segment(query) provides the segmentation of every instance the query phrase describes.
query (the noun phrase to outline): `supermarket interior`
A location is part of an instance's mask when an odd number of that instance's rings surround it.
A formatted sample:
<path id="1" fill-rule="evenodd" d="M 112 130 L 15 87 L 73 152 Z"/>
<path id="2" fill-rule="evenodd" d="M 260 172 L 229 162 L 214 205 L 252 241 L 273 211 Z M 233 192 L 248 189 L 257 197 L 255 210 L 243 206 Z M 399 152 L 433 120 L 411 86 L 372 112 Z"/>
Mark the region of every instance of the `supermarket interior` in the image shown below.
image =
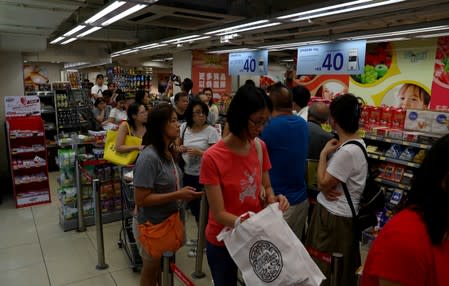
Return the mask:
<path id="1" fill-rule="evenodd" d="M 279 82 L 290 88 L 303 85 L 311 92 L 310 102 L 329 102 L 341 95 L 351 92 L 362 103 L 358 134 L 365 141 L 370 167 L 375 166 L 377 171 L 374 179 L 384 194 L 384 206 L 377 216 L 377 225 L 363 231 L 361 240 L 362 264 L 372 244 L 385 224 L 406 206 L 414 176 L 434 143 L 449 131 L 449 1 L 438 0 L 276 1 L 125 0 L 26 0 L 0 1 L 0 180 L 3 184 L 0 195 L 0 285 L 16 286 L 27 285 L 40 286 L 139 285 L 141 259 L 132 230 L 134 204 L 132 167 L 113 163 L 103 157 L 109 146 L 106 135 L 114 132 L 126 115 L 126 108 L 140 99 L 148 112 L 163 102 L 173 102 L 176 93 L 187 92 L 188 98 L 211 91 L 209 111 L 213 105 L 218 113 L 210 124 L 223 133 L 227 110 L 239 87 L 250 82 L 269 93 L 272 86 Z M 176 267 L 188 277 L 175 276 L 174 285 L 214 285 L 205 252 L 187 243 L 176 252 Z M 192 214 L 187 211 L 185 223 L 188 242 L 204 239 Z M 316 180 L 316 176 L 305 174 L 305 180 Z M 324 123 L 323 128 L 331 132 L 331 126 Z"/>

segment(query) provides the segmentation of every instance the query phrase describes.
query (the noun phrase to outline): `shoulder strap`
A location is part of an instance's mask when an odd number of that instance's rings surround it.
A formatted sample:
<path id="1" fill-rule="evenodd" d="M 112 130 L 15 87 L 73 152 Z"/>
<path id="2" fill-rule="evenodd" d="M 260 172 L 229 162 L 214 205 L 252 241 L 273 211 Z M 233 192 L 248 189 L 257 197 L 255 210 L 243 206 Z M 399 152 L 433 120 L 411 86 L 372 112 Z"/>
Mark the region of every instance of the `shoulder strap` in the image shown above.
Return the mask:
<path id="1" fill-rule="evenodd" d="M 355 140 L 351 140 L 346 142 L 342 145 L 344 146 L 349 144 L 356 145 L 362 150 L 368 164 L 369 160 L 368 162 L 368 155 L 366 150 L 364 146 L 359 141 Z"/>
<path id="2" fill-rule="evenodd" d="M 186 130 L 188 126 L 187 127 L 187 123 L 186 122 L 185 127 L 182 133 L 181 140 L 182 144 L 184 143 L 183 140 L 184 142 L 184 137 Z"/>
<path id="3" fill-rule="evenodd" d="M 356 218 L 357 217 L 353 203 L 349 193 L 346 183 L 342 182 L 342 186 L 347 200 L 351 210 L 351 212 L 354 218 Z M 357 146 L 362 150 L 365 157 L 366 161 L 368 165 L 368 175 L 370 175 L 370 171 L 368 157 L 367 152 L 364 146 L 358 141 L 354 140 L 351 140 L 344 143 L 343 146 L 345 145 L 352 144 Z"/>

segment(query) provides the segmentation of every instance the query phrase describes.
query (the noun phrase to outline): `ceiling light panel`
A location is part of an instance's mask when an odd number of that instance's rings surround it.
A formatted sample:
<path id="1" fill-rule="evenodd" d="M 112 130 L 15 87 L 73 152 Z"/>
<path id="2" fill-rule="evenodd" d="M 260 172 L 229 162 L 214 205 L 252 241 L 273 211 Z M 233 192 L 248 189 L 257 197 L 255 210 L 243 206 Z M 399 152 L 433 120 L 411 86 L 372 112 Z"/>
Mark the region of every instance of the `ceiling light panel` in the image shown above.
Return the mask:
<path id="1" fill-rule="evenodd" d="M 181 38 L 172 39 L 164 41 L 162 42 L 165 43 L 170 43 L 179 42 L 183 40 L 195 38 L 201 36 L 199 35 L 189 35 L 191 36 L 179 37 Z"/>
<path id="2" fill-rule="evenodd" d="M 103 26 L 107 26 L 113 23 L 130 15 L 142 9 L 147 7 L 147 5 L 142 4 L 138 4 L 136 5 L 131 7 L 106 21 L 101 24 Z"/>
<path id="3" fill-rule="evenodd" d="M 298 21 L 307 20 L 308 20 L 316 18 L 334 15 L 346 13 L 354 11 L 362 10 L 381 6 L 394 4 L 399 3 L 404 1 L 406 0 L 390 0 L 386 1 L 381 1 L 363 5 L 355 6 L 343 9 L 340 9 L 322 13 L 314 14 L 312 13 L 290 20 L 294 22 Z"/>
<path id="4" fill-rule="evenodd" d="M 262 24 L 269 22 L 269 20 L 258 20 L 260 21 L 251 22 L 234 26 L 217 30 L 212 31 L 204 33 L 207 35 L 214 34 L 226 31 L 233 31 L 237 29 L 252 26 Z"/>
<path id="5" fill-rule="evenodd" d="M 92 27 L 92 28 L 76 36 L 79 38 L 83 37 L 87 35 L 97 31 L 103 28 L 101 27 Z"/>
<path id="6" fill-rule="evenodd" d="M 120 7 L 126 3 L 126 1 L 116 1 L 109 5 L 103 9 L 87 20 L 84 22 L 87 24 L 92 24 L 96 22 L 98 20 L 102 18 L 113 11 Z"/>
<path id="7" fill-rule="evenodd" d="M 397 37 L 395 38 L 387 38 L 375 39 L 367 40 L 366 43 L 375 43 L 388 42 L 399 41 L 410 40 L 410 38 L 402 37 Z"/>
<path id="8" fill-rule="evenodd" d="M 286 15 L 282 16 L 276 18 L 280 20 L 296 17 L 297 17 L 308 14 L 316 13 L 335 9 L 342 8 L 354 5 L 362 4 L 364 3 L 371 2 L 374 0 L 360 0 L 356 1 L 348 2 L 345 3 L 329 6 L 315 9 L 307 11 L 300 12 Z"/>
<path id="9" fill-rule="evenodd" d="M 72 35 L 85 28 L 87 26 L 83 25 L 78 25 L 78 26 L 65 33 L 63 36 L 66 37 L 68 37 Z"/>
<path id="10" fill-rule="evenodd" d="M 217 34 L 217 36 L 222 36 L 228 34 L 234 33 L 238 33 L 248 31 L 264 28 L 266 28 L 279 25 L 282 22 L 275 22 L 273 23 L 269 23 L 267 24 L 250 27 L 244 28 L 237 30 L 228 31 L 221 33 Z"/>
<path id="11" fill-rule="evenodd" d="M 78 39 L 76 38 L 71 38 L 61 43 L 61 45 L 64 45 L 72 42 Z"/>
<path id="12" fill-rule="evenodd" d="M 200 40 L 202 40 L 207 39 L 212 37 L 210 36 L 202 36 L 204 37 L 200 37 L 191 39 L 187 39 L 180 41 L 175 42 L 178 44 L 182 43 L 191 42 L 192 42 Z"/>
<path id="13" fill-rule="evenodd" d="M 207 53 L 214 54 L 221 54 L 225 53 L 240 52 L 253 51 L 257 49 L 245 48 L 237 48 L 235 49 L 226 49 L 222 50 L 210 51 Z"/>
<path id="14" fill-rule="evenodd" d="M 63 36 L 59 37 L 50 42 L 50 44 L 55 44 L 65 39 L 65 37 L 61 37 Z"/>

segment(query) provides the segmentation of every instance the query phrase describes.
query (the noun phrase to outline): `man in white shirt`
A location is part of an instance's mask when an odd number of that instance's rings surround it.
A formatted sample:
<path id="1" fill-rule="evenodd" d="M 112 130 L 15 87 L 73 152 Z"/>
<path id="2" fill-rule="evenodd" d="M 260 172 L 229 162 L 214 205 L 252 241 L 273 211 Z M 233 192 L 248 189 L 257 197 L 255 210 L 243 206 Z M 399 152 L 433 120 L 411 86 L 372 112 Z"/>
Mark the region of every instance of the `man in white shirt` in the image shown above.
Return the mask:
<path id="1" fill-rule="evenodd" d="M 96 83 L 91 89 L 91 98 L 92 102 L 95 102 L 96 99 L 102 97 L 103 97 L 102 92 L 108 89 L 107 85 L 104 84 L 104 78 L 102 74 L 98 74 L 96 78 Z"/>
<path id="2" fill-rule="evenodd" d="M 311 96 L 310 92 L 305 86 L 299 85 L 292 89 L 293 99 L 293 113 L 296 115 L 301 116 L 306 122 L 308 119 L 308 104 L 310 100 Z"/>

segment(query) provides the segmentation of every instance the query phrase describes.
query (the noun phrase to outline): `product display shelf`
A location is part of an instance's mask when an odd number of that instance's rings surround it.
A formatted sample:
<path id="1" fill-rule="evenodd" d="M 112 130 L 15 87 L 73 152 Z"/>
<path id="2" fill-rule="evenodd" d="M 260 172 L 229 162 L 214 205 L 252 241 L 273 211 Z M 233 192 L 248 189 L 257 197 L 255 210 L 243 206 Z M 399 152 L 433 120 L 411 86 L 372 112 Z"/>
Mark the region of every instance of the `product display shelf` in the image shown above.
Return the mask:
<path id="1" fill-rule="evenodd" d="M 380 179 L 379 177 L 375 179 L 376 182 L 384 184 L 389 186 L 394 187 L 407 191 L 408 191 L 412 188 L 408 185 L 406 185 L 395 182 L 381 178 Z"/>
<path id="2" fill-rule="evenodd" d="M 379 136 L 366 135 L 362 135 L 362 138 L 367 139 L 384 142 L 389 143 L 398 144 L 400 145 L 414 147 L 422 149 L 427 149 L 427 150 L 431 148 L 431 145 L 417 143 L 415 142 L 411 142 L 402 140 L 387 138 Z"/>
<path id="3" fill-rule="evenodd" d="M 66 89 L 59 89 L 55 91 L 57 118 L 57 126 L 59 133 L 75 131 L 80 132 L 86 132 L 91 127 L 90 125 L 92 121 L 92 104 L 83 89 L 72 89 L 68 88 Z"/>
<path id="4" fill-rule="evenodd" d="M 95 224 L 94 215 L 95 208 L 92 181 L 93 178 L 99 178 L 100 182 L 101 200 L 103 223 L 107 223 L 120 220 L 121 218 L 121 203 L 119 200 L 120 188 L 113 186 L 120 185 L 118 169 L 116 170 L 106 160 L 91 158 L 94 156 L 86 155 L 86 149 L 90 144 L 86 143 L 82 144 L 67 144 L 59 150 L 58 156 L 61 170 L 59 182 L 60 182 L 59 195 L 61 206 L 59 213 L 59 221 L 64 232 L 78 228 L 78 221 L 80 217 L 77 197 L 80 193 L 83 212 L 82 214 L 84 225 L 89 226 Z M 114 193 L 114 188 L 118 188 L 118 192 Z M 88 157 L 88 159 L 83 158 Z"/>
<path id="5" fill-rule="evenodd" d="M 25 117 L 7 118 L 6 123 L 7 132 L 10 168 L 15 201 L 17 208 L 52 202 L 51 201 L 47 162 L 48 162 L 45 143 L 44 122 L 40 117 L 35 116 L 33 117 Z"/>
<path id="6" fill-rule="evenodd" d="M 402 165 L 415 168 L 419 168 L 420 166 L 420 164 L 412 162 L 401 160 L 396 159 L 387 157 L 382 155 L 372 153 L 368 153 L 368 157 L 372 159 L 399 164 Z"/>

